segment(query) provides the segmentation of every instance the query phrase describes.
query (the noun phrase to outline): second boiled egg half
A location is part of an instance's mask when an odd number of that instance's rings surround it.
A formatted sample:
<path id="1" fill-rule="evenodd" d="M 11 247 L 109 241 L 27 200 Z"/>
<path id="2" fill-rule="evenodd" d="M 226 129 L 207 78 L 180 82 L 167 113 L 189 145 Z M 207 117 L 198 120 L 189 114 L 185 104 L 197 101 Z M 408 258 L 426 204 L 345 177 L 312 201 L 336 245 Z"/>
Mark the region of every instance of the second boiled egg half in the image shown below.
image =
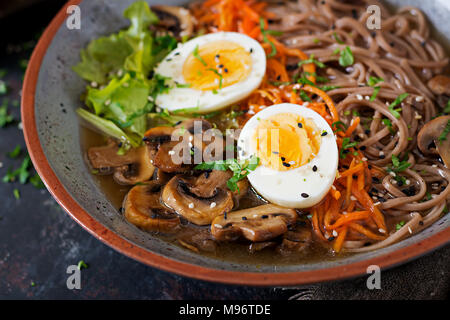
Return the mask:
<path id="1" fill-rule="evenodd" d="M 249 181 L 255 190 L 268 201 L 285 207 L 296 208 L 306 208 L 311 207 L 320 202 L 328 192 L 335 180 L 338 163 L 338 149 L 335 137 L 331 128 L 324 118 L 314 111 L 306 107 L 294 104 L 284 103 L 266 108 L 254 115 L 244 126 L 239 136 L 238 147 L 240 159 L 247 159 L 252 156 L 258 156 L 261 164 L 252 172 L 248 176 Z"/>
<path id="2" fill-rule="evenodd" d="M 157 95 L 156 105 L 170 111 L 189 108 L 196 108 L 198 113 L 205 113 L 217 110 L 231 105 L 245 98 L 260 85 L 266 70 L 266 55 L 264 50 L 258 42 L 244 34 L 233 32 L 219 32 L 197 37 L 179 46 L 165 57 L 155 70 L 156 74 L 169 78 L 175 84 L 169 92 Z"/>

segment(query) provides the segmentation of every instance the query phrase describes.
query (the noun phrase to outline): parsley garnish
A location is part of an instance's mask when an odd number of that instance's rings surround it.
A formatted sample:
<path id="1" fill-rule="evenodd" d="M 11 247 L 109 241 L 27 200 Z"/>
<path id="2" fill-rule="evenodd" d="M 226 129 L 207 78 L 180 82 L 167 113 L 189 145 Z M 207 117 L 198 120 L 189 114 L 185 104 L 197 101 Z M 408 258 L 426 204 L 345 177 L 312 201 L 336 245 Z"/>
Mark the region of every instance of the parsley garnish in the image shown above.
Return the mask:
<path id="1" fill-rule="evenodd" d="M 393 166 L 387 170 L 389 171 L 389 169 L 394 172 L 397 173 L 401 172 L 405 170 L 411 166 L 411 163 L 410 163 L 405 160 L 401 161 L 397 156 L 393 154 L 392 157 L 391 156 Z"/>
<path id="2" fill-rule="evenodd" d="M 389 130 L 390 133 L 394 133 L 393 126 L 392 127 L 392 122 L 388 119 L 383 119 L 382 122 Z"/>
<path id="3" fill-rule="evenodd" d="M 232 159 L 222 160 L 202 163 L 193 168 L 199 170 L 219 170 L 223 171 L 230 170 L 233 172 L 233 176 L 227 181 L 227 185 L 230 190 L 233 191 L 239 190 L 237 184 L 237 182 L 243 179 L 252 171 L 254 171 L 259 164 L 260 159 L 253 155 L 250 159 L 242 161 L 243 160 Z"/>
<path id="4" fill-rule="evenodd" d="M 375 88 L 372 95 L 370 99 L 370 101 L 374 101 L 379 92 L 381 88 L 380 86 L 374 86 L 380 82 L 383 82 L 384 80 L 383 78 L 379 78 L 371 76 L 369 78 L 368 85 Z"/>
<path id="5" fill-rule="evenodd" d="M 83 268 L 87 269 L 89 266 L 82 260 L 81 259 L 78 263 L 78 265 L 77 265 L 79 270 L 82 270 Z"/>
<path id="6" fill-rule="evenodd" d="M 409 94 L 408 93 L 404 93 L 400 95 L 389 105 L 389 107 L 388 108 L 392 115 L 393 114 L 396 118 L 400 118 L 402 114 L 398 113 L 402 110 L 401 108 L 393 109 L 402 102 L 405 98 L 409 96 Z"/>
<path id="7" fill-rule="evenodd" d="M 441 134 L 438 138 L 438 141 L 441 143 L 446 140 L 447 140 L 447 136 L 450 132 L 450 121 L 449 119 L 446 125 L 446 126 Z"/>
<path id="8" fill-rule="evenodd" d="M 8 112 L 7 106 L 6 104 L 2 104 L 4 105 L 0 106 L 0 127 L 4 127 L 8 124 L 13 122 L 14 120 L 13 116 L 9 115 Z"/>
<path id="9" fill-rule="evenodd" d="M 401 226 L 402 228 L 405 224 L 405 221 L 400 221 L 400 222 L 396 224 L 396 229 L 397 231 L 401 229 Z"/>
<path id="10" fill-rule="evenodd" d="M 20 198 L 20 191 L 18 189 L 14 189 L 13 192 L 14 196 L 18 201 Z"/>
<path id="11" fill-rule="evenodd" d="M 344 131 L 344 133 L 347 129 L 347 127 L 343 122 L 339 121 L 335 121 L 337 122 L 332 123 L 332 128 L 334 131 L 336 133 L 340 131 Z"/>
<path id="12" fill-rule="evenodd" d="M 343 159 L 347 158 L 346 157 L 346 153 L 344 151 L 357 146 L 357 142 L 351 142 L 350 138 L 349 137 L 345 137 L 342 142 L 342 146 L 340 152 L 340 157 Z"/>
<path id="13" fill-rule="evenodd" d="M 222 73 L 221 75 L 216 69 L 212 68 L 209 68 L 206 70 L 214 72 L 219 78 L 219 89 L 223 88 L 222 87 L 223 79 Z"/>
<path id="14" fill-rule="evenodd" d="M 337 42 L 340 44 L 344 44 L 344 41 L 341 40 L 339 36 L 338 36 L 336 32 L 333 32 L 333 37 L 336 41 Z"/>
<path id="15" fill-rule="evenodd" d="M 193 56 L 197 59 L 205 66 L 207 66 L 207 64 L 201 56 L 199 55 L 198 50 L 198 45 L 194 48 L 193 52 Z"/>
<path id="16" fill-rule="evenodd" d="M 352 52 L 349 46 L 346 46 L 342 51 L 341 49 L 339 60 L 339 64 L 344 67 L 347 67 L 354 64 L 354 57 Z"/>
<path id="17" fill-rule="evenodd" d="M 17 145 L 13 151 L 7 153 L 8 157 L 9 157 L 13 159 L 17 158 L 20 155 L 21 151 L 21 146 L 19 145 Z"/>
<path id="18" fill-rule="evenodd" d="M 265 29 L 265 23 L 263 18 L 260 18 L 260 29 L 263 37 L 263 41 L 271 46 L 271 51 L 268 56 L 270 58 L 276 55 L 277 54 L 277 50 L 275 44 L 271 41 L 268 39 L 267 35 L 273 35 L 275 36 L 283 34 L 281 33 L 283 32 Z"/>
<path id="19" fill-rule="evenodd" d="M 325 68 L 326 66 L 325 64 L 315 59 L 313 54 L 312 54 L 309 59 L 300 61 L 298 64 L 299 68 L 300 67 L 305 64 L 314 64 L 320 68 Z"/>

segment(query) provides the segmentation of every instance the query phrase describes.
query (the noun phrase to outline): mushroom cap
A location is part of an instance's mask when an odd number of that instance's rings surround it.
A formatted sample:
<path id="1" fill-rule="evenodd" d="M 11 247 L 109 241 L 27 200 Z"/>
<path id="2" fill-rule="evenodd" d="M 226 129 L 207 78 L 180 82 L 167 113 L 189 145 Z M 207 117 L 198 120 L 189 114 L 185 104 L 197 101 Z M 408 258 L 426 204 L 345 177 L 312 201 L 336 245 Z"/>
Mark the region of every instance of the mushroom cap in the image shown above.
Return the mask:
<path id="1" fill-rule="evenodd" d="M 129 164 L 134 162 L 137 156 L 136 149 L 132 149 L 128 150 L 125 154 L 121 155 L 119 153 L 119 146 L 115 141 L 111 140 L 106 145 L 97 147 L 93 147 L 89 148 L 87 154 L 89 161 L 91 165 L 94 169 L 100 169 L 113 168 Z"/>
<path id="2" fill-rule="evenodd" d="M 431 91 L 437 95 L 442 95 L 442 94 L 446 95 L 450 95 L 450 77 L 442 75 L 437 75 L 428 81 L 428 86 L 431 90 Z"/>
<path id="3" fill-rule="evenodd" d="M 232 241 L 242 237 L 254 242 L 267 241 L 287 232 L 289 225 L 294 224 L 297 218 L 297 214 L 294 209 L 286 208 L 272 204 L 269 204 L 228 213 L 227 216 L 223 215 L 216 217 L 212 222 L 211 227 L 211 231 L 213 235 L 217 240 Z"/>
<path id="4" fill-rule="evenodd" d="M 419 132 L 417 139 L 418 147 L 423 154 L 428 155 L 440 155 L 440 156 L 447 168 L 450 168 L 450 137 L 448 137 L 444 140 L 440 141 L 438 139 L 444 130 L 450 120 L 450 115 L 444 115 L 436 118 L 430 121 L 423 126 Z"/>
<path id="5" fill-rule="evenodd" d="M 133 153 L 135 156 L 134 161 L 126 165 L 115 168 L 114 173 L 114 180 L 118 183 L 124 185 L 133 185 L 137 183 L 144 182 L 150 180 L 154 172 L 155 168 L 151 162 L 149 149 L 145 146 L 135 149 Z"/>
<path id="6" fill-rule="evenodd" d="M 160 203 L 160 195 L 162 187 L 158 182 L 152 181 L 151 182 L 133 187 L 128 193 L 124 200 L 123 206 L 125 211 L 125 218 L 131 223 L 147 231 L 172 232 L 177 231 L 180 224 L 180 218 L 171 210 Z"/>
<path id="7" fill-rule="evenodd" d="M 212 197 L 206 198 L 199 197 L 189 190 L 189 183 L 187 179 L 180 175 L 175 175 L 164 187 L 162 194 L 162 200 L 166 206 L 170 207 L 189 221 L 197 225 L 208 225 L 217 216 L 229 211 L 233 208 L 234 204 L 231 192 L 222 188 L 218 188 L 216 193 Z"/>
<path id="8" fill-rule="evenodd" d="M 178 37 L 181 38 L 185 36 L 191 36 L 194 30 L 193 18 L 188 10 L 184 8 L 176 6 L 155 5 L 150 8 L 158 15 L 160 19 L 160 23 L 167 31 L 167 29 L 172 32 Z"/>

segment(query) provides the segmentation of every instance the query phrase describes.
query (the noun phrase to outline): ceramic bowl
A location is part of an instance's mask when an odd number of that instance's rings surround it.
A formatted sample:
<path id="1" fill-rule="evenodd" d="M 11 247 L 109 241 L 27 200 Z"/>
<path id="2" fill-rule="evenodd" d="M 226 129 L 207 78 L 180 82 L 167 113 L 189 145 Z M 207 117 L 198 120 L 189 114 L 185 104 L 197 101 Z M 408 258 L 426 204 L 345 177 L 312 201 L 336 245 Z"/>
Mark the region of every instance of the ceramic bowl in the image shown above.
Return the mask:
<path id="1" fill-rule="evenodd" d="M 127 22 L 121 14 L 133 0 L 110 1 L 106 0 L 72 0 L 65 5 L 46 29 L 32 55 L 25 78 L 22 97 L 22 118 L 25 137 L 29 152 L 35 167 L 53 196 L 70 216 L 94 236 L 119 252 L 148 265 L 193 278 L 225 283 L 255 285 L 282 285 L 286 286 L 341 279 L 366 274 L 368 265 L 377 265 L 383 268 L 391 267 L 420 256 L 449 242 L 450 238 L 450 215 L 444 216 L 432 226 L 420 233 L 389 247 L 332 261 L 282 266 L 235 263 L 206 257 L 176 246 L 142 231 L 126 222 L 113 206 L 87 168 L 80 145 L 80 129 L 75 110 L 82 105 L 80 95 L 85 89 L 85 83 L 70 68 L 79 61 L 79 52 L 91 40 L 116 31 L 126 26 Z M 443 34 L 450 29 L 450 10 L 448 1 L 394 0 L 391 4 L 414 5 L 422 9 Z M 71 5 L 78 5 L 81 11 L 81 30 L 69 30 L 66 25 L 67 9 Z M 182 0 L 151 1 L 151 3 L 182 4 Z"/>

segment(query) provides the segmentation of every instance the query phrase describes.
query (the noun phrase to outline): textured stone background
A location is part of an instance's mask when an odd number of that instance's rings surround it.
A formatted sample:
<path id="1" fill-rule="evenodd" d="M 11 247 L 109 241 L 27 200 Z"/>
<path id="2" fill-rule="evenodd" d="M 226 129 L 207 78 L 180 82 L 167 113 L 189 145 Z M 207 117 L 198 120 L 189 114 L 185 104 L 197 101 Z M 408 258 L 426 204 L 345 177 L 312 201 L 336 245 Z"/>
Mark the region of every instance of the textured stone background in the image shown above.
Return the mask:
<path id="1" fill-rule="evenodd" d="M 18 183 L 0 183 L 0 299 L 287 299 L 291 298 L 304 299 L 444 299 L 449 297 L 450 279 L 450 247 L 442 248 L 428 255 L 407 264 L 382 273 L 382 290 L 369 291 L 366 287 L 366 278 L 362 278 L 297 288 L 262 288 L 221 285 L 185 278 L 142 265 L 116 252 L 89 235 L 65 213 L 45 190 L 39 190 L 28 184 L 23 186 Z M 0 21 L 0 29 L 12 31 L 0 38 L 0 68 L 8 71 L 6 78 L 9 88 L 8 98 L 11 102 L 19 99 L 23 71 L 20 66 L 20 61 L 29 57 L 32 42 L 58 9 L 62 1 L 48 1 L 46 6 L 35 7 L 16 16 Z M 0 132 L 0 179 L 4 176 L 9 167 L 17 168 L 21 164 L 24 154 L 17 160 L 10 159 L 5 155 L 18 144 L 25 146 L 20 125 L 20 110 L 11 103 L 9 108 L 17 121 Z M 66 285 L 66 267 L 84 260 L 90 267 L 82 270 L 82 290 L 67 290 Z M 21 197 L 18 201 L 13 195 L 14 188 L 20 189 Z M 27 21 L 26 25 L 19 21 Z"/>

